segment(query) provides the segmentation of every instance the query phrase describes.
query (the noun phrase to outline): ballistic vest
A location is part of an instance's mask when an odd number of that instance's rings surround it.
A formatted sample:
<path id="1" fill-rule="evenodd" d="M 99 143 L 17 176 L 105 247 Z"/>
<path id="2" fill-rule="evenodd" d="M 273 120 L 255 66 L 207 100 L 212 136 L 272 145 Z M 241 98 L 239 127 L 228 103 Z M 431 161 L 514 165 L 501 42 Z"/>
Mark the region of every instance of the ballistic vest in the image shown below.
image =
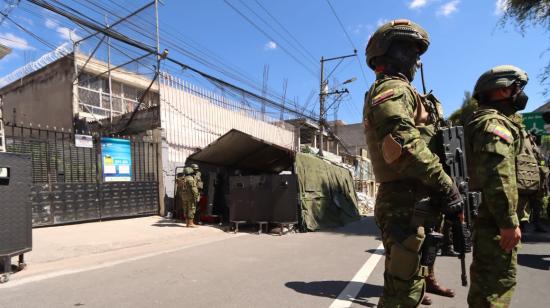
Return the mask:
<path id="1" fill-rule="evenodd" d="M 538 192 L 540 188 L 540 180 L 539 163 L 535 151 L 535 146 L 524 129 L 521 129 L 520 133 L 522 142 L 522 146 L 519 155 L 516 156 L 516 176 L 518 192 L 522 194 L 530 194 Z"/>
<path id="2" fill-rule="evenodd" d="M 436 148 L 434 135 L 436 135 L 437 127 L 442 118 L 442 114 L 441 105 L 433 95 L 425 96 L 420 95 L 412 85 L 404 78 L 393 76 L 383 76 L 382 78 L 378 78 L 368 91 L 365 96 L 364 110 L 363 115 L 366 122 L 372 122 L 369 118 L 371 109 L 377 107 L 373 105 L 373 94 L 380 87 L 385 86 L 400 91 L 405 91 L 411 94 L 413 102 L 405 101 L 402 104 L 411 104 L 416 107 L 412 116 L 416 128 L 420 134 L 420 138 L 425 141 L 429 149 L 433 152 Z M 402 175 L 397 172 L 390 166 L 386 162 L 383 157 L 382 150 L 382 140 L 376 136 L 375 128 L 365 122 L 365 130 L 366 140 L 369 156 L 371 160 L 376 181 L 380 183 L 401 180 L 405 180 Z"/>
<path id="3" fill-rule="evenodd" d="M 540 188 L 540 174 L 538 162 L 535 154 L 535 150 L 534 146 L 525 130 L 521 126 L 520 124 L 516 123 L 509 118 L 494 109 L 483 109 L 475 112 L 470 123 L 477 122 L 485 122 L 494 119 L 499 119 L 513 135 L 514 139 L 513 141 L 514 151 L 511 155 L 515 154 L 516 182 L 518 192 L 522 194 L 529 194 L 537 192 Z M 482 190 L 481 184 L 475 182 L 476 178 L 472 176 L 470 188 L 473 190 Z M 468 158 L 475 164 L 475 158 Z"/>

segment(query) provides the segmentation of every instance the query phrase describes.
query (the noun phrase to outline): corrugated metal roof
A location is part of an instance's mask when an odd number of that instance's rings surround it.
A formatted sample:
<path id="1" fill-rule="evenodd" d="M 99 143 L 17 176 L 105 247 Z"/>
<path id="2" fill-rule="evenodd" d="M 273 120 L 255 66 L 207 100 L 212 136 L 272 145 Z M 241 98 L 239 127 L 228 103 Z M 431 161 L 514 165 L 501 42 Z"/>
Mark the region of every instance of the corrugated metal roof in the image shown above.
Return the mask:
<path id="1" fill-rule="evenodd" d="M 227 133 L 216 140 L 201 150 L 189 156 L 189 160 L 215 165 L 239 169 L 250 172 L 275 173 L 285 170 L 289 170 L 293 164 L 295 153 L 290 150 L 257 138 L 236 129 L 232 129 Z"/>

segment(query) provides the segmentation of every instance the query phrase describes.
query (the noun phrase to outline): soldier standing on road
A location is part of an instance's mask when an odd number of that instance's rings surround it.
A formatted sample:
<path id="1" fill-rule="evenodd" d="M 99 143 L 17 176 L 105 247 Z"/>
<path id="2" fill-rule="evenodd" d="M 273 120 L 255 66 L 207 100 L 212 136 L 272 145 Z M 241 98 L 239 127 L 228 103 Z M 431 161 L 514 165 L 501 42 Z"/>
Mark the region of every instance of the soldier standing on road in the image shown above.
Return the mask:
<path id="1" fill-rule="evenodd" d="M 200 204 L 198 204 L 200 200 L 200 196 L 202 195 L 204 185 L 202 179 L 200 170 L 198 165 L 196 164 L 191 164 L 191 168 L 192 168 L 194 173 L 193 176 L 194 176 L 199 194 L 198 199 L 197 197 L 196 212 L 197 220 L 200 222 L 201 213 Z"/>
<path id="2" fill-rule="evenodd" d="M 509 64 L 492 68 L 480 76 L 475 86 L 473 96 L 479 103 L 479 108 L 472 116 L 465 129 L 468 165 L 470 173 L 470 190 L 482 192 L 482 201 L 474 224 L 473 239 L 473 261 L 470 268 L 471 282 L 468 297 L 469 307 L 508 307 L 516 284 L 516 271 L 518 246 L 522 236 L 516 211 L 518 203 L 518 189 L 539 180 L 539 169 L 531 156 L 527 155 L 521 126 L 510 118 L 526 107 L 528 96 L 522 91 L 528 80 L 528 75 L 522 70 Z"/>
<path id="3" fill-rule="evenodd" d="M 420 265 L 420 252 L 426 236 L 424 227 L 426 223 L 437 224 L 441 209 L 450 216 L 462 209 L 463 202 L 457 187 L 445 172 L 436 154 L 429 148 L 435 135 L 438 123 L 442 120 L 440 105 L 433 96 L 429 99 L 420 95 L 411 83 L 414 77 L 421 55 L 428 49 L 429 41 L 427 32 L 418 25 L 408 20 L 394 20 L 380 27 L 369 40 L 366 51 L 368 66 L 376 72 L 376 81 L 366 94 L 363 117 L 368 148 L 372 161 L 375 177 L 380 184 L 375 207 L 375 217 L 382 234 L 382 239 L 386 253 L 383 294 L 379 303 L 379 307 L 416 307 L 421 303 L 430 305 L 431 301 L 425 294 L 427 280 L 431 288 L 447 296 L 453 296 L 454 292 L 437 284 L 433 271 L 428 269 L 426 265 Z M 414 205 L 429 202 L 431 196 L 441 196 L 439 205 L 428 205 L 429 218 L 417 215 Z"/>
<path id="4" fill-rule="evenodd" d="M 186 227 L 196 227 L 193 221 L 196 209 L 195 210 L 196 201 L 199 196 L 196 181 L 193 175 L 193 169 L 190 167 L 185 167 L 184 170 L 185 177 L 178 182 L 178 190 L 181 191 L 181 202 L 183 205 L 183 210 L 186 220 Z"/>

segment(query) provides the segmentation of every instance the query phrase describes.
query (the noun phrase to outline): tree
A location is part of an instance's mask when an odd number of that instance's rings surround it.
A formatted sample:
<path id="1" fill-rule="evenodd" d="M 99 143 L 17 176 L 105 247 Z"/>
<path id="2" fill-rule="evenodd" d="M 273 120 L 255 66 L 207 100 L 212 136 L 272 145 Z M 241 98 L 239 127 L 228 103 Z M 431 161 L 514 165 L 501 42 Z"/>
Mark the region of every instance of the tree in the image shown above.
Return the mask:
<path id="1" fill-rule="evenodd" d="M 502 21 L 504 23 L 508 21 L 514 21 L 519 27 L 521 32 L 525 31 L 526 27 L 530 24 L 540 25 L 550 31 L 550 0 L 498 0 L 501 7 L 505 12 Z M 540 75 L 542 85 L 545 86 L 544 93 L 545 97 L 550 94 L 550 63 L 547 63 Z M 546 51 L 550 51 L 548 47 Z"/>
<path id="2" fill-rule="evenodd" d="M 463 100 L 461 108 L 455 111 L 449 116 L 448 120 L 454 125 L 464 125 L 473 112 L 477 109 L 478 105 L 476 100 L 474 99 L 469 91 L 465 91 Z"/>

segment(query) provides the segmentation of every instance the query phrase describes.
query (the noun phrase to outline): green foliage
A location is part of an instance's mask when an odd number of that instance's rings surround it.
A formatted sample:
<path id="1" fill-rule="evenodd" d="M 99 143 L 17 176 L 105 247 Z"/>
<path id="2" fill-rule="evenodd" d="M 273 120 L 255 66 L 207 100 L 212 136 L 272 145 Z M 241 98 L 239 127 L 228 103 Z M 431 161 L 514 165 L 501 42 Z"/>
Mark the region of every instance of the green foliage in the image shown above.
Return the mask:
<path id="1" fill-rule="evenodd" d="M 550 0 L 504 0 L 504 5 L 505 13 L 502 22 L 505 23 L 509 21 L 515 22 L 522 33 L 525 31 L 528 25 L 540 25 L 550 31 Z M 545 86 L 544 95 L 550 95 L 550 63 L 547 63 L 540 75 L 541 84 Z"/>
<path id="2" fill-rule="evenodd" d="M 449 116 L 448 120 L 454 124 L 452 125 L 464 125 L 472 113 L 477 109 L 478 105 L 476 100 L 472 98 L 470 91 L 465 91 L 463 101 L 460 109 L 455 111 Z"/>

